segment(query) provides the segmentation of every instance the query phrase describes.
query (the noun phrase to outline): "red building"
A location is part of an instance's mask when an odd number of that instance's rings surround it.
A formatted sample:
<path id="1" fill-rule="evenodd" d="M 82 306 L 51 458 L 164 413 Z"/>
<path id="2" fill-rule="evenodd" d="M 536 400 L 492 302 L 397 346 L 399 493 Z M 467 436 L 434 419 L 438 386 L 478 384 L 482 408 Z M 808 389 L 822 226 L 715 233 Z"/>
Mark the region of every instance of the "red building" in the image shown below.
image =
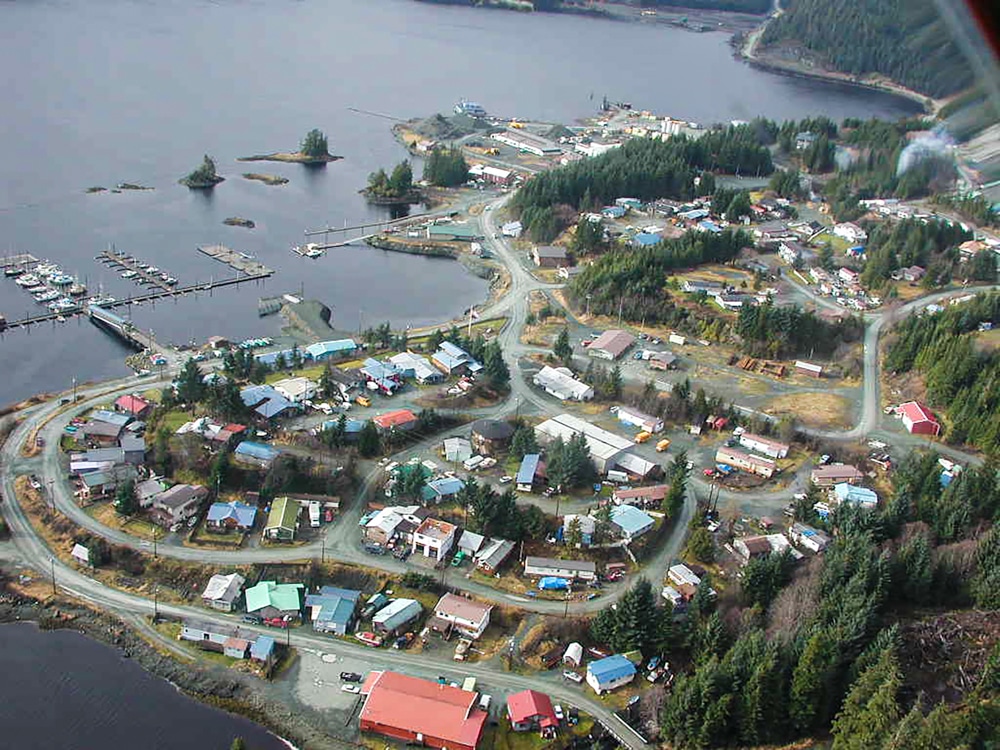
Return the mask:
<path id="1" fill-rule="evenodd" d="M 512 727 L 515 731 L 527 731 L 537 728 L 546 733 L 556 729 L 559 725 L 549 696 L 533 690 L 525 690 L 509 696 L 507 700 L 507 708 Z"/>
<path id="2" fill-rule="evenodd" d="M 123 395 L 116 400 L 114 405 L 116 411 L 134 416 L 138 419 L 144 419 L 152 410 L 152 404 L 140 397 L 135 395 Z"/>
<path id="3" fill-rule="evenodd" d="M 367 676 L 361 691 L 366 700 L 360 714 L 360 731 L 372 732 L 406 742 L 416 742 L 428 747 L 452 750 L 475 750 L 482 735 L 487 717 L 487 713 L 478 709 L 476 693 L 388 671 L 373 671 Z"/>
<path id="4" fill-rule="evenodd" d="M 902 404 L 899 408 L 902 418 L 903 424 L 910 433 L 937 436 L 940 432 L 940 425 L 929 410 L 920 403 L 914 401 Z"/>
<path id="5" fill-rule="evenodd" d="M 372 419 L 376 426 L 380 431 L 401 430 L 407 430 L 412 429 L 418 424 L 418 418 L 409 409 L 401 409 L 380 415 Z"/>

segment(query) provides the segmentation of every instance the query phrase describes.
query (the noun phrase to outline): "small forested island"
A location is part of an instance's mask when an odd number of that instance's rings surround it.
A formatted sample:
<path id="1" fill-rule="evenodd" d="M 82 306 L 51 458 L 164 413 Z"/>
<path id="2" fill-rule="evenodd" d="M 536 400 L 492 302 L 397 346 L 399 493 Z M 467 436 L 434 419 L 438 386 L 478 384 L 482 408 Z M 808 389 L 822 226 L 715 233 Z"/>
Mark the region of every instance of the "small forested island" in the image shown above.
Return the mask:
<path id="1" fill-rule="evenodd" d="M 217 174 L 215 162 L 210 156 L 206 154 L 201 165 L 179 181 L 179 183 L 191 189 L 211 189 L 226 179 Z"/>
<path id="2" fill-rule="evenodd" d="M 422 196 L 419 190 L 413 186 L 412 168 L 408 160 L 404 160 L 395 166 L 390 175 L 382 168 L 370 174 L 368 180 L 368 186 L 360 192 L 372 203 L 387 205 L 392 204 L 414 204 L 422 202 Z"/>
<path id="3" fill-rule="evenodd" d="M 253 229 L 255 226 L 255 222 L 249 219 L 238 217 L 228 217 L 222 223 L 229 226 L 235 226 Z"/>
<path id="4" fill-rule="evenodd" d="M 243 173 L 242 176 L 244 179 L 262 182 L 264 184 L 273 186 L 286 184 L 289 182 L 288 178 L 275 175 L 260 173 Z"/>
<path id="5" fill-rule="evenodd" d="M 299 151 L 295 152 L 279 152 L 242 157 L 237 160 L 241 162 L 268 161 L 298 163 L 310 165 L 317 165 L 329 163 L 344 157 L 329 154 L 327 137 L 320 129 L 313 129 L 306 134 L 301 143 Z"/>

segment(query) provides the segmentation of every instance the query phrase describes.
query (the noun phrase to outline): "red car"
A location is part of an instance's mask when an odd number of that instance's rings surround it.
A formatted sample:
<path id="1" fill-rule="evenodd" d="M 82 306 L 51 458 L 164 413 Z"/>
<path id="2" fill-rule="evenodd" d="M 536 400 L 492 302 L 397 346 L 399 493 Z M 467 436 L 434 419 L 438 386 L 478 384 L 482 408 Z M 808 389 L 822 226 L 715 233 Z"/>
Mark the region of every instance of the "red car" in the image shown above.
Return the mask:
<path id="1" fill-rule="evenodd" d="M 283 629 L 287 629 L 289 626 L 289 622 L 287 618 L 283 617 L 276 617 L 272 618 L 266 618 L 263 620 L 263 624 L 270 627 L 275 627 Z"/>

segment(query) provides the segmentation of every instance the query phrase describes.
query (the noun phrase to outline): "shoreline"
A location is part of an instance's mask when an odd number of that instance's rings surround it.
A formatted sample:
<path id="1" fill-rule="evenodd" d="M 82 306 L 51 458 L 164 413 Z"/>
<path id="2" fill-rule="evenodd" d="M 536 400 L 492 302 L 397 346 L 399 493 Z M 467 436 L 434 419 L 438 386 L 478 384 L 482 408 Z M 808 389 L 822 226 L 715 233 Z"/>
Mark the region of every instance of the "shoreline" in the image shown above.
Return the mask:
<path id="1" fill-rule="evenodd" d="M 8 578 L 0 587 L 0 625 L 30 622 L 42 631 L 70 630 L 118 651 L 122 657 L 135 661 L 145 672 L 169 683 L 188 698 L 201 704 L 248 720 L 258 725 L 292 748 L 316 747 L 337 750 L 348 746 L 344 740 L 338 740 L 303 717 L 309 712 L 305 709 L 296 713 L 269 693 L 274 683 L 252 684 L 253 678 L 238 672 L 198 661 L 196 654 L 192 654 L 192 663 L 184 663 L 155 646 L 133 625 L 118 617 L 61 596 L 41 598 L 19 591 L 13 580 Z M 35 584 L 44 585 L 42 578 L 35 578 Z"/>

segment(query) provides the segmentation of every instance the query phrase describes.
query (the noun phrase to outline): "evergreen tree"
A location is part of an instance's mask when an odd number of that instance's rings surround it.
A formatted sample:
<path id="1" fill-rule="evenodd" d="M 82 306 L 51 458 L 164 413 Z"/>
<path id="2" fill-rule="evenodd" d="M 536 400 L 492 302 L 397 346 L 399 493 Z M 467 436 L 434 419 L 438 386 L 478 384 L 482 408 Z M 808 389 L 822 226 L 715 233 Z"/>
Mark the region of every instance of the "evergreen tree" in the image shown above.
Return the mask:
<path id="1" fill-rule="evenodd" d="M 570 342 L 568 328 L 563 328 L 558 335 L 553 348 L 553 353 L 558 360 L 567 366 L 572 360 L 573 350 Z"/>
<path id="2" fill-rule="evenodd" d="M 851 688 L 833 724 L 832 732 L 834 737 L 833 750 L 867 750 L 880 747 L 892 736 L 902 715 L 898 701 L 898 694 L 903 680 L 894 653 L 891 649 L 884 652 L 878 662 L 866 669 Z"/>
<path id="3" fill-rule="evenodd" d="M 315 158 L 329 155 L 327 137 L 320 129 L 311 129 L 303 139 L 300 145 L 300 153 L 306 156 Z"/>
<path id="4" fill-rule="evenodd" d="M 806 642 L 802 653 L 793 671 L 789 707 L 789 717 L 795 730 L 804 733 L 824 724 L 828 717 L 831 704 L 834 698 L 832 691 L 836 665 L 839 657 L 835 643 L 825 630 L 819 628 Z"/>
<path id="5" fill-rule="evenodd" d="M 180 402 L 191 405 L 201 401 L 205 394 L 207 387 L 203 381 L 203 376 L 197 364 L 193 359 L 189 358 L 183 366 L 177 380 L 177 395 Z"/>
<path id="6" fill-rule="evenodd" d="M 581 524 L 579 517 L 574 517 L 567 526 L 565 540 L 566 538 L 566 544 L 572 548 L 578 548 L 582 545 L 583 539 Z"/>
<path id="7" fill-rule="evenodd" d="M 135 486 L 133 481 L 127 481 L 118 485 L 116 489 L 114 504 L 115 509 L 118 514 L 128 516 L 134 515 L 138 509 L 138 503 L 135 494 Z"/>
<path id="8" fill-rule="evenodd" d="M 370 458 L 378 454 L 381 448 L 381 442 L 377 427 L 373 422 L 369 420 L 365 424 L 359 435 L 358 446 L 358 450 L 361 456 L 366 458 Z"/>
<path id="9" fill-rule="evenodd" d="M 528 425 L 521 425 L 516 429 L 512 438 L 510 452 L 516 458 L 521 459 L 527 454 L 534 454 L 539 452 L 539 446 L 535 434 L 534 428 Z"/>

